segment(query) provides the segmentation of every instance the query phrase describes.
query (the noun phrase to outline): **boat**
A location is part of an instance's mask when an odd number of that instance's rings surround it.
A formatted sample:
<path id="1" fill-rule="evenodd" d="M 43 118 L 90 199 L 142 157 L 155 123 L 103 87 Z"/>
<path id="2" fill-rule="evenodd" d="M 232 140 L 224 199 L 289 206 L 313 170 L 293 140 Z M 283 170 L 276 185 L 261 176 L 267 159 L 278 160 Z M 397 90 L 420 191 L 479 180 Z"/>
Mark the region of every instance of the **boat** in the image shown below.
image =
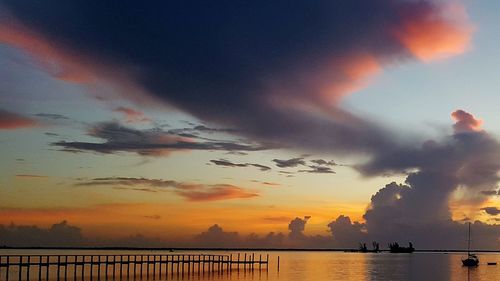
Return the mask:
<path id="1" fill-rule="evenodd" d="M 394 242 L 389 244 L 390 253 L 413 253 L 415 249 L 413 246 L 412 242 L 409 242 L 409 246 L 408 247 L 404 247 L 399 245 L 398 242 Z"/>
<path id="2" fill-rule="evenodd" d="M 479 265 L 479 261 L 478 257 L 474 254 L 470 252 L 470 245 L 471 241 L 470 237 L 471 231 L 471 224 L 469 221 L 468 226 L 468 241 L 467 258 L 463 259 L 462 258 L 462 262 L 463 266 L 471 267 L 473 266 L 477 266 Z"/>

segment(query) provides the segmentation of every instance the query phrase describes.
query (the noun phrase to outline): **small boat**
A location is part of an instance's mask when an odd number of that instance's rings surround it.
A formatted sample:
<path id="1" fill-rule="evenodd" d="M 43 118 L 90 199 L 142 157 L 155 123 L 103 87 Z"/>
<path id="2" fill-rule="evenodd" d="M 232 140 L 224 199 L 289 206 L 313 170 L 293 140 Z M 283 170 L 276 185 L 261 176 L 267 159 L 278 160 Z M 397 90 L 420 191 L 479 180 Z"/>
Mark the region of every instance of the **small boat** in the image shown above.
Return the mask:
<path id="1" fill-rule="evenodd" d="M 478 257 L 474 254 L 470 252 L 470 245 L 471 241 L 470 236 L 471 231 L 470 230 L 471 223 L 469 221 L 468 226 L 468 243 L 467 258 L 463 259 L 462 260 L 463 267 L 464 266 L 470 267 L 474 266 L 478 266 L 479 262 L 479 261 Z"/>
<path id="2" fill-rule="evenodd" d="M 391 253 L 412 253 L 416 250 L 415 249 L 413 246 L 412 242 L 409 242 L 409 246 L 408 247 L 404 247 L 399 245 L 398 242 L 393 242 L 395 243 L 389 243 L 390 254 Z"/>

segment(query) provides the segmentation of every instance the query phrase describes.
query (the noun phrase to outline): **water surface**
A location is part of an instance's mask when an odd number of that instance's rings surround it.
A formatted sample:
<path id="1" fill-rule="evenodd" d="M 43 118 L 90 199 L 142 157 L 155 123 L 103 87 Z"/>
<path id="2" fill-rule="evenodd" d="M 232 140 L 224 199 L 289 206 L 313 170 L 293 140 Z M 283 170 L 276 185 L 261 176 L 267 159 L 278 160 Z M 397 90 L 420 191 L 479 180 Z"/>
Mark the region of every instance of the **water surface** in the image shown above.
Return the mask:
<path id="1" fill-rule="evenodd" d="M 401 254 L 379 253 L 355 253 L 304 251 L 263 252 L 255 251 L 256 257 L 270 255 L 270 262 L 268 268 L 264 266 L 260 271 L 258 265 L 252 270 L 242 268 L 217 272 L 193 272 L 181 274 L 164 275 L 160 278 L 156 275 L 155 280 L 265 280 L 299 281 L 304 280 L 341 280 L 346 281 L 357 280 L 457 280 L 500 281 L 500 258 L 500 254 L 492 253 L 479 254 L 480 266 L 473 268 L 467 268 L 460 265 L 463 254 L 455 253 L 425 253 Z M 56 254 L 65 255 L 86 255 L 93 254 L 97 255 L 112 254 L 121 255 L 158 254 L 172 254 L 164 251 L 104 251 L 48 250 L 0 250 L 0 254 L 23 255 L 31 254 L 38 255 Z M 234 254 L 238 252 L 212 251 L 178 251 L 173 254 L 192 254 L 196 253 L 215 254 Z M 123 280 L 140 280 L 149 281 L 143 273 L 143 277 L 137 276 L 123 277 Z M 13 267 L 9 273 L 10 280 L 18 280 L 18 271 Z M 38 280 L 37 268 L 33 268 L 30 273 L 31 280 Z M 51 269 L 49 280 L 55 280 L 56 274 L 55 269 Z M 5 268 L 1 268 L 0 273 L 0 280 L 5 280 Z M 88 268 L 85 275 L 85 280 L 90 280 Z M 94 268 L 93 280 L 97 280 L 96 268 Z M 68 274 L 67 280 L 73 281 L 73 274 Z M 486 265 L 487 262 L 497 262 L 499 265 Z M 280 259 L 280 267 L 278 271 L 277 260 L 278 255 Z M 107 280 L 102 276 L 100 280 Z M 113 279 L 109 275 L 108 280 Z M 148 279 L 153 280 L 152 275 Z M 41 280 L 45 280 L 44 275 Z"/>

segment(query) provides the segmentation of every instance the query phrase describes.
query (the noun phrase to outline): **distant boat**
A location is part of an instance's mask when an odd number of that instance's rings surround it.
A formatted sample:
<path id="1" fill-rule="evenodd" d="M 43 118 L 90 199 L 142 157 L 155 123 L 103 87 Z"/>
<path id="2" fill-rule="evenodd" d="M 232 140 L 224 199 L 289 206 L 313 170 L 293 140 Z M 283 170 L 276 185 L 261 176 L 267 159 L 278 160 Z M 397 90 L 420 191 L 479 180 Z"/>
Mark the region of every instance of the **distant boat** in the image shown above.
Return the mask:
<path id="1" fill-rule="evenodd" d="M 462 260 L 463 266 L 467 266 L 469 267 L 474 266 L 478 266 L 479 262 L 479 261 L 478 257 L 474 254 L 470 252 L 470 245 L 471 241 L 470 237 L 471 233 L 471 224 L 469 221 L 468 226 L 468 241 L 467 258 L 463 259 Z"/>
<path id="2" fill-rule="evenodd" d="M 372 250 L 368 250 L 366 243 L 359 243 L 359 249 L 357 250 L 351 250 L 351 252 L 371 253 L 376 253 L 380 252 L 380 250 L 379 243 L 375 241 L 372 242 L 373 248 Z"/>
<path id="3" fill-rule="evenodd" d="M 410 253 L 414 252 L 415 248 L 414 248 L 412 243 L 410 241 L 408 247 L 404 247 L 400 246 L 396 241 L 395 243 L 391 243 L 389 244 L 389 248 L 391 253 Z"/>

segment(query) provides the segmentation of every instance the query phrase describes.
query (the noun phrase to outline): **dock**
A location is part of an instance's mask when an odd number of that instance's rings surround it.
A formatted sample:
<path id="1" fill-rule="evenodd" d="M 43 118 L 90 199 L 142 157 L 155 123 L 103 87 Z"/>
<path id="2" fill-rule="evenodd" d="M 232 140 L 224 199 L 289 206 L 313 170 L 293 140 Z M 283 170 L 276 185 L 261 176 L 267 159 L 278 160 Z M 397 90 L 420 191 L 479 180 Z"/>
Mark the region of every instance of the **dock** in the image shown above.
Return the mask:
<path id="1" fill-rule="evenodd" d="M 69 280 L 74 281 L 119 279 L 125 278 L 130 279 L 141 278 L 145 276 L 147 280 L 167 280 L 171 277 L 198 274 L 230 274 L 234 271 L 241 271 L 268 270 L 269 260 L 269 255 L 242 254 L 145 254 L 137 255 L 133 254 L 119 255 L 0 255 L 0 281 L 21 280 L 36 280 L 40 281 L 59 280 Z"/>

